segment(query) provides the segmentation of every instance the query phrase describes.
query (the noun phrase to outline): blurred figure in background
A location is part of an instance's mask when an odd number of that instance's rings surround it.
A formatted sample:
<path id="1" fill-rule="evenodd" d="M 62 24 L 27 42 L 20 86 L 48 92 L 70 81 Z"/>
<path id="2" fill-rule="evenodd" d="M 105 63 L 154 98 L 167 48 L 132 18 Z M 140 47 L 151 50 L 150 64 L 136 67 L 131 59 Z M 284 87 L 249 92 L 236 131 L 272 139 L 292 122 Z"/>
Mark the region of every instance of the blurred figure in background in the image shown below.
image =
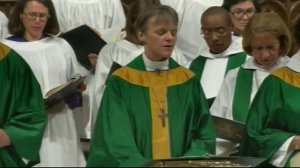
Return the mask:
<path id="1" fill-rule="evenodd" d="M 223 4 L 222 5 L 223 8 L 229 11 L 230 15 L 233 25 L 233 31 L 234 35 L 239 36 L 241 36 L 243 32 L 251 17 L 256 13 L 260 12 L 260 8 L 257 1 L 255 0 L 224 0 Z"/>

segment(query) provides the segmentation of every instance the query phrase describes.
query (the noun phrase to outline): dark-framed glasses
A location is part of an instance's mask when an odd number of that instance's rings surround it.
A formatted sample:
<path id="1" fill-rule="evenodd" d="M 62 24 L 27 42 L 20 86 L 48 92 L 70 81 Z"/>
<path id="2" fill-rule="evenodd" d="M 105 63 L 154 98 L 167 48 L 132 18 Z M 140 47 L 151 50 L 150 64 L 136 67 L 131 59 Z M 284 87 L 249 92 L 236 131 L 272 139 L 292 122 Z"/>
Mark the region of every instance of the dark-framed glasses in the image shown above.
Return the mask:
<path id="1" fill-rule="evenodd" d="M 50 17 L 48 14 L 42 13 L 37 13 L 33 12 L 25 13 L 24 11 L 24 15 L 29 19 L 32 20 L 36 20 L 38 17 L 40 21 L 43 22 L 47 21 Z"/>
<path id="2" fill-rule="evenodd" d="M 201 34 L 204 38 L 208 38 L 212 36 L 214 34 L 219 37 L 225 35 L 227 33 L 227 29 L 223 28 L 215 29 L 208 29 L 202 28 L 201 33 Z"/>
<path id="3" fill-rule="evenodd" d="M 246 9 L 242 9 L 238 8 L 236 9 L 234 9 L 229 12 L 233 15 L 233 16 L 237 18 L 241 18 L 246 15 L 248 18 L 252 17 L 255 13 L 256 12 L 255 8 L 251 8 L 244 10 Z"/>

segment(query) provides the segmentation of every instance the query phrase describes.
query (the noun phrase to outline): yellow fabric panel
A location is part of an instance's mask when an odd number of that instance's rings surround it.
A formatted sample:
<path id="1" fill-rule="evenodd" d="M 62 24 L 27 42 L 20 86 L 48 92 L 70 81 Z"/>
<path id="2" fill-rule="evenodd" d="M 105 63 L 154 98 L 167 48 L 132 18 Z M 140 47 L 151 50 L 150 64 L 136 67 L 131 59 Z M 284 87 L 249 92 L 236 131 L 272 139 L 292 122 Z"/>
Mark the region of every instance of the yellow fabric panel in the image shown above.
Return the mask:
<path id="1" fill-rule="evenodd" d="M 0 60 L 6 57 L 10 51 L 11 49 L 5 45 L 4 44 L 0 44 Z"/>
<path id="2" fill-rule="evenodd" d="M 170 153 L 169 126 L 168 117 L 162 118 L 158 115 L 163 111 L 168 114 L 167 105 L 167 87 L 184 83 L 195 75 L 193 72 L 182 67 L 180 67 L 166 71 L 154 72 L 136 70 L 128 67 L 123 67 L 113 73 L 114 76 L 118 76 L 123 79 L 133 84 L 145 87 L 149 87 L 151 106 L 152 128 L 152 155 L 153 159 L 165 159 L 170 158 Z M 127 75 L 130 74 L 130 76 Z"/>
<path id="3" fill-rule="evenodd" d="M 152 78 L 156 78 L 157 74 L 163 75 L 167 77 L 167 86 L 177 85 L 185 82 L 194 76 L 194 73 L 191 71 L 182 67 L 175 68 L 167 71 L 154 72 L 137 70 L 127 67 L 121 67 L 123 68 L 119 69 L 113 73 L 114 76 L 118 76 L 123 79 L 133 84 L 139 85 L 141 86 L 148 87 L 152 86 L 152 85 L 151 81 L 155 82 L 155 80 L 149 80 L 149 78 L 154 79 Z M 130 77 L 126 74 L 131 74 Z M 168 75 L 165 74 L 167 73 Z"/>
<path id="4" fill-rule="evenodd" d="M 277 70 L 272 73 L 275 77 L 276 76 L 284 81 L 289 84 L 295 87 L 299 87 L 300 89 L 300 73 L 298 72 L 293 71 L 291 70 L 287 67 L 282 67 L 284 68 L 281 68 Z"/>

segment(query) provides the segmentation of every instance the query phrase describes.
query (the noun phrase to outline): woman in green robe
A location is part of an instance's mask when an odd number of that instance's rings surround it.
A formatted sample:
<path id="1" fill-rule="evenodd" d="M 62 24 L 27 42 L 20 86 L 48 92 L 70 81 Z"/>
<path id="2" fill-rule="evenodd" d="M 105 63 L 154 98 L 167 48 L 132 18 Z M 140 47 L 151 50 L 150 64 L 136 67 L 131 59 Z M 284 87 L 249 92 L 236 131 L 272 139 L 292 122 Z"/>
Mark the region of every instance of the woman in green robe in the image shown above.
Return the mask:
<path id="1" fill-rule="evenodd" d="M 270 164 L 278 167 L 289 166 L 293 166 L 300 167 L 300 126 L 299 122 L 300 116 L 300 50 L 294 55 L 293 55 L 289 63 L 285 66 L 276 70 L 269 76 L 265 79 L 258 91 L 253 101 L 248 114 L 246 129 L 246 135 L 241 146 L 242 152 L 243 155 L 247 155 L 266 158 Z M 300 19 L 299 19 L 294 29 L 294 36 L 300 45 Z M 260 48 L 260 52 L 267 52 L 267 50 L 272 48 L 265 47 L 267 48 Z"/>
<path id="2" fill-rule="evenodd" d="M 170 7 L 162 5 L 153 5 L 138 16 L 136 23 L 138 30 L 137 36 L 145 49 L 144 53 L 137 57 L 126 66 L 115 71 L 109 79 L 106 87 L 100 107 L 94 131 L 92 137 L 92 141 L 87 166 L 141 166 L 148 161 L 155 159 L 164 159 L 188 156 L 201 156 L 215 153 L 215 132 L 206 100 L 199 82 L 194 73 L 191 71 L 178 65 L 170 56 L 175 45 L 177 29 L 178 19 L 176 12 Z"/>
<path id="3" fill-rule="evenodd" d="M 40 87 L 36 79 L 28 65 L 26 63 L 17 53 L 1 43 L 0 44 L 0 167 L 20 167 L 35 163 L 39 161 L 39 151 L 45 126 L 47 121 L 46 114 L 44 110 L 43 100 Z"/>

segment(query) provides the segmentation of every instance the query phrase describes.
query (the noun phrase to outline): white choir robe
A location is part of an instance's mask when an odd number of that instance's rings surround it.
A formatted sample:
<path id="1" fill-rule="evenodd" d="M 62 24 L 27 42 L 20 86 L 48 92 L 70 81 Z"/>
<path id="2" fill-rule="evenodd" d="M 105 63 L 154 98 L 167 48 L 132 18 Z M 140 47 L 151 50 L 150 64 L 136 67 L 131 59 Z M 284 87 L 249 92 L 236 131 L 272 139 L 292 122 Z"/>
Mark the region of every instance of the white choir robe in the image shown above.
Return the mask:
<path id="1" fill-rule="evenodd" d="M 205 41 L 202 35 L 201 34 L 201 23 L 200 21 L 202 13 L 210 6 L 205 5 L 200 2 L 200 0 L 160 0 L 161 3 L 165 5 L 169 5 L 177 11 L 179 17 L 179 21 L 176 46 L 182 51 L 184 55 L 185 55 L 190 59 L 187 61 L 191 61 L 198 56 L 201 50 L 206 47 L 205 45 Z"/>
<path id="2" fill-rule="evenodd" d="M 65 32 L 75 28 L 83 24 L 85 24 L 97 30 L 103 36 L 104 40 L 108 42 L 112 42 L 119 38 L 121 30 L 125 27 L 126 20 L 124 11 L 120 0 L 52 0 L 53 4 L 54 4 L 57 16 L 61 31 Z"/>
<path id="3" fill-rule="evenodd" d="M 103 92 L 104 92 L 105 84 L 106 81 L 111 68 L 114 62 L 122 66 L 125 66 L 135 58 L 140 55 L 144 52 L 143 46 L 134 44 L 130 42 L 125 39 L 123 39 L 117 42 L 108 44 L 103 47 L 98 57 L 96 70 L 94 77 L 95 77 L 94 82 L 94 95 L 92 102 L 96 102 L 95 103 L 91 110 L 91 115 L 90 122 L 86 130 L 92 132 L 95 123 Z M 180 50 L 175 47 L 171 56 L 177 63 L 183 66 L 187 66 L 187 61 L 185 57 Z"/>
<path id="4" fill-rule="evenodd" d="M 0 39 L 3 39 L 9 36 L 8 32 L 7 23 L 8 25 L 8 20 L 6 16 L 3 12 L 0 11 Z"/>
<path id="5" fill-rule="evenodd" d="M 221 6 L 223 4 L 223 0 L 197 0 L 198 2 L 208 6 Z"/>
<path id="6" fill-rule="evenodd" d="M 207 99 L 213 98 L 216 97 L 220 89 L 222 83 L 225 77 L 225 73 L 229 55 L 238 53 L 244 51 L 241 47 L 240 41 L 240 37 L 232 36 L 232 41 L 229 47 L 223 52 L 219 54 L 213 54 L 209 52 L 209 48 L 205 42 L 206 47 L 201 51 L 200 50 L 200 55 L 207 58 L 200 81 L 202 87 L 205 95 Z"/>
<path id="7" fill-rule="evenodd" d="M 41 40 L 32 42 L 18 42 L 6 40 L 2 42 L 17 51 L 25 60 L 30 66 L 41 87 L 44 97 L 47 92 L 55 87 L 59 86 L 68 82 L 69 80 L 80 72 L 80 66 L 77 61 L 72 48 L 66 41 L 58 37 L 47 37 Z M 40 151 L 40 163 L 35 166 L 39 167 L 82 167 L 86 165 L 86 161 L 78 139 L 73 113 L 64 102 L 62 102 L 47 110 L 48 122 L 44 134 Z"/>
<path id="8" fill-rule="evenodd" d="M 237 75 L 240 67 L 238 67 L 229 71 L 226 76 L 223 82 L 219 93 L 212 105 L 210 109 L 211 114 L 217 116 L 228 119 L 233 120 L 232 105 L 235 91 L 236 81 Z M 263 81 L 269 74 L 271 72 L 276 69 L 286 65 L 289 61 L 289 57 L 285 56 L 286 57 L 280 57 L 277 62 L 273 67 L 268 70 L 266 70 L 258 66 L 255 62 L 254 57 L 251 57 L 241 66 L 245 69 L 251 69 L 255 70 L 253 74 L 251 95 L 250 98 L 250 103 L 251 103 L 259 87 Z M 216 145 L 216 154 L 222 156 L 226 156 L 231 153 L 235 151 L 238 144 L 223 139 L 217 138 Z"/>

